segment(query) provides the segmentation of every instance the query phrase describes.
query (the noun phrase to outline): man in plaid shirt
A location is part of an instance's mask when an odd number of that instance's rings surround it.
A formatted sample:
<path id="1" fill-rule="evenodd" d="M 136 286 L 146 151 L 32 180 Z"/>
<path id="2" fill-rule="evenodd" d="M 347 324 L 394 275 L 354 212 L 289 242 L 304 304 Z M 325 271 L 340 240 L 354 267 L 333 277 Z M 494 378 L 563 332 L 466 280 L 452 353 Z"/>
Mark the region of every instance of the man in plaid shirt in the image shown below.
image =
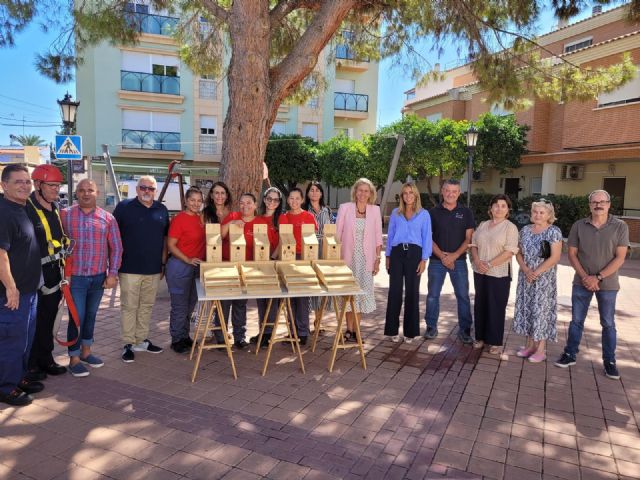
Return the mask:
<path id="1" fill-rule="evenodd" d="M 91 353 L 91 348 L 96 317 L 102 296 L 105 288 L 116 288 L 118 280 L 118 270 L 121 264 L 122 246 L 118 225 L 112 214 L 96 206 L 98 191 L 96 183 L 89 179 L 83 179 L 77 184 L 76 193 L 78 203 L 62 211 L 62 220 L 65 231 L 76 243 L 73 253 L 68 262 L 65 275 L 70 278 L 70 290 L 77 309 L 80 323 L 80 332 L 79 336 L 74 323 L 70 320 L 67 335 L 69 341 L 77 337 L 76 343 L 68 348 L 70 359 L 69 369 L 72 375 L 78 377 L 88 376 L 89 372 L 85 364 L 97 369 L 104 365 L 103 361 Z"/>

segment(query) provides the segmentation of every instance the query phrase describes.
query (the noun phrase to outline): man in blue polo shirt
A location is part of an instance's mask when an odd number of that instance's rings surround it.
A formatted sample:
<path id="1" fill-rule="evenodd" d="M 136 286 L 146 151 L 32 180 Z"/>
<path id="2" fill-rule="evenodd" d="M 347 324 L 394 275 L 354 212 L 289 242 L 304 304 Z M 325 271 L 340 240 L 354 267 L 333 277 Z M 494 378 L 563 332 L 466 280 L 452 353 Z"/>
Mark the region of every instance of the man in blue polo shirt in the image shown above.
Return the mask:
<path id="1" fill-rule="evenodd" d="M 460 195 L 460 184 L 458 180 L 450 179 L 444 182 L 441 189 L 442 202 L 429 211 L 431 217 L 433 241 L 433 251 L 428 267 L 428 285 L 427 304 L 425 318 L 427 325 L 425 338 L 430 339 L 437 337 L 438 333 L 437 325 L 440 309 L 440 294 L 445 278 L 448 273 L 452 283 L 457 301 L 458 319 L 459 328 L 458 337 L 464 344 L 472 344 L 473 340 L 470 334 L 472 319 L 469 295 L 468 269 L 466 259 L 466 252 L 476 225 L 471 210 L 457 202 Z"/>
<path id="2" fill-rule="evenodd" d="M 166 207 L 153 199 L 158 185 L 152 176 L 142 176 L 139 180 L 136 188 L 137 198 L 120 202 L 113 213 L 119 226 L 123 247 L 122 263 L 119 272 L 120 287 L 122 340 L 124 344 L 122 360 L 128 364 L 135 360 L 135 352 L 160 353 L 164 350 L 148 341 L 149 324 L 153 306 L 155 302 L 159 282 L 163 275 L 167 254 L 167 235 L 169 223 L 169 215 Z"/>

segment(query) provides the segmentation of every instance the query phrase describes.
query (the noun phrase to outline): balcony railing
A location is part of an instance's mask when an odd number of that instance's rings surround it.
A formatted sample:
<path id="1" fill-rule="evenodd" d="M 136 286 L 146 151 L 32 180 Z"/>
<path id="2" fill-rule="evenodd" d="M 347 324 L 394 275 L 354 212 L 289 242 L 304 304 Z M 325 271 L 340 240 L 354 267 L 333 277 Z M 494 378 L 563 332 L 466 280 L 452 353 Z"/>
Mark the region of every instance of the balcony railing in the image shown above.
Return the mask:
<path id="1" fill-rule="evenodd" d="M 368 102 L 369 98 L 368 95 L 351 93 L 335 92 L 334 95 L 334 109 L 339 110 L 361 112 L 368 112 Z"/>
<path id="2" fill-rule="evenodd" d="M 176 28 L 178 22 L 178 18 L 137 12 L 127 12 L 127 19 L 134 28 L 141 33 L 145 33 L 161 35 L 172 35 Z"/>
<path id="3" fill-rule="evenodd" d="M 122 148 L 131 149 L 159 150 L 166 151 L 180 151 L 180 133 L 176 132 L 164 132 L 140 130 L 122 129 Z"/>
<path id="4" fill-rule="evenodd" d="M 175 76 L 158 75 L 148 73 L 127 71 L 121 70 L 121 89 L 129 91 L 167 94 L 176 95 L 180 95 L 180 78 Z"/>
<path id="5" fill-rule="evenodd" d="M 362 58 L 357 58 L 355 53 L 352 47 L 347 44 L 336 44 L 336 58 L 341 59 L 357 61 L 365 62 L 369 62 L 369 58 L 360 59 Z"/>

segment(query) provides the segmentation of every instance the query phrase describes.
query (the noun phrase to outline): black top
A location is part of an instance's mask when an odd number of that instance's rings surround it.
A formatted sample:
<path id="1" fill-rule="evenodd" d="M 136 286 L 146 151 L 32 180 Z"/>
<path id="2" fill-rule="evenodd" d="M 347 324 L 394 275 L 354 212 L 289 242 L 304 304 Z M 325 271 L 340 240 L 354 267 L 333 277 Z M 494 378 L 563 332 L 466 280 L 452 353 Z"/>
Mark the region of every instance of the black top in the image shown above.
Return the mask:
<path id="1" fill-rule="evenodd" d="M 37 241 L 40 249 L 40 256 L 45 257 L 50 255 L 48 248 L 48 243 L 46 237 L 45 229 L 39 216 L 36 211 L 37 209 L 43 212 L 48 223 L 51 233 L 53 239 L 61 242 L 63 237 L 63 232 L 59 217 L 56 212 L 58 209 L 57 203 L 53 202 L 51 211 L 43 208 L 36 198 L 34 191 L 31 195 L 31 200 L 33 204 L 27 202 L 26 208 L 27 214 L 33 224 Z M 42 266 L 44 280 L 45 286 L 51 288 L 61 280 L 60 270 L 60 261 L 55 261 Z M 62 247 L 55 247 L 54 253 L 60 251 Z"/>
<path id="2" fill-rule="evenodd" d="M 449 210 L 440 203 L 429 211 L 431 218 L 433 242 L 439 247 L 441 251 L 450 252 L 454 252 L 464 243 L 466 236 L 466 230 L 475 228 L 476 224 L 472 213 L 470 209 L 458 203 L 454 210 Z M 459 257 L 459 259 L 466 259 L 466 252 Z M 435 259 L 439 260 L 433 252 L 431 259 Z"/>
<path id="3" fill-rule="evenodd" d="M 0 197 L 0 249 L 7 251 L 10 264 L 11 272 L 17 288 L 21 294 L 33 293 L 38 290 L 41 280 L 40 250 L 36 238 L 33 225 L 28 216 L 24 206 Z M 6 296 L 6 288 L 0 281 L 0 296 Z"/>
<path id="4" fill-rule="evenodd" d="M 123 248 L 122 262 L 119 272 L 133 274 L 148 275 L 161 273 L 162 267 L 162 253 L 169 226 L 169 214 L 167 208 L 156 200 L 149 208 L 144 205 L 136 198 L 119 202 L 113 213 L 119 227 Z"/>

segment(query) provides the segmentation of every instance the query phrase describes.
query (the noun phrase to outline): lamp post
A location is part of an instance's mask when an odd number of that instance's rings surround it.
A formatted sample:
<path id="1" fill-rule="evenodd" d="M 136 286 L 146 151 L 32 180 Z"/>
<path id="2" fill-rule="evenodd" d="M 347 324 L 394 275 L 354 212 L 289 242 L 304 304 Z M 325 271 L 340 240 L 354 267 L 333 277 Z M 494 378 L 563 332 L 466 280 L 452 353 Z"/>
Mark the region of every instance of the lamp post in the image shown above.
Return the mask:
<path id="1" fill-rule="evenodd" d="M 472 125 L 471 125 L 465 134 L 468 153 L 468 163 L 467 168 L 468 180 L 467 203 L 467 207 L 470 207 L 471 189 L 472 184 L 473 168 L 473 157 L 477 142 L 479 133 L 477 129 Z"/>
<path id="2" fill-rule="evenodd" d="M 75 127 L 77 110 L 80 104 L 80 101 L 74 102 L 70 94 L 67 92 L 62 100 L 56 100 L 60 108 L 63 125 L 63 133 L 66 135 L 70 135 Z M 67 175 L 68 191 L 67 195 L 68 199 L 68 204 L 70 207 L 72 203 L 73 187 L 73 161 L 68 158 L 67 165 Z"/>

